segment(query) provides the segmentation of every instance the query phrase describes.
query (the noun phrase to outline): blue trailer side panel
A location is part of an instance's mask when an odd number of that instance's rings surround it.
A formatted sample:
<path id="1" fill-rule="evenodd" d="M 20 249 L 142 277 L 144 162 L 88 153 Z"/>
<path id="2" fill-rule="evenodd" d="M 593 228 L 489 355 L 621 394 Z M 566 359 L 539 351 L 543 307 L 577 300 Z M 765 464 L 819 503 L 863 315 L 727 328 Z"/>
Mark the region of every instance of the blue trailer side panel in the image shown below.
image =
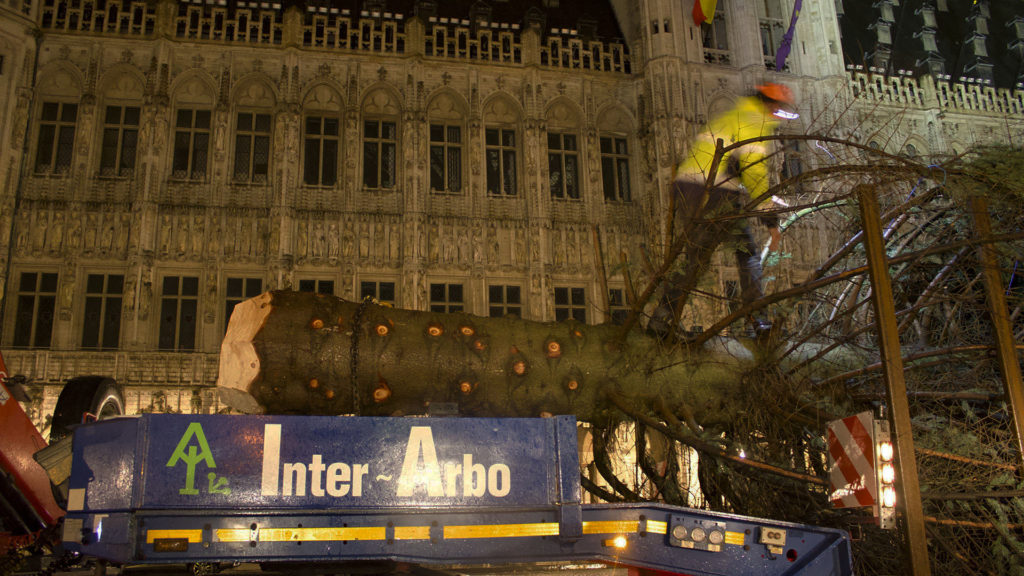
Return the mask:
<path id="1" fill-rule="evenodd" d="M 559 501 L 559 459 L 576 459 L 575 445 L 563 454 L 557 452 L 555 423 L 560 420 L 526 419 L 343 418 L 299 416 L 243 417 L 197 416 L 147 415 L 140 420 L 147 429 L 142 479 L 146 481 L 138 509 L 186 509 L 258 507 L 282 509 L 313 509 L 333 507 L 377 509 L 399 505 L 415 507 L 460 506 L 543 506 Z"/>
<path id="2" fill-rule="evenodd" d="M 726 574 L 852 575 L 848 537 L 840 531 L 653 504 L 581 505 L 575 421 L 567 416 L 549 419 L 473 419 L 146 415 L 136 418 L 110 420 L 82 427 L 75 433 L 70 503 L 63 540 L 69 549 L 118 562 L 171 563 L 204 561 L 319 562 L 386 560 L 438 565 L 597 560 L 702 576 Z"/>

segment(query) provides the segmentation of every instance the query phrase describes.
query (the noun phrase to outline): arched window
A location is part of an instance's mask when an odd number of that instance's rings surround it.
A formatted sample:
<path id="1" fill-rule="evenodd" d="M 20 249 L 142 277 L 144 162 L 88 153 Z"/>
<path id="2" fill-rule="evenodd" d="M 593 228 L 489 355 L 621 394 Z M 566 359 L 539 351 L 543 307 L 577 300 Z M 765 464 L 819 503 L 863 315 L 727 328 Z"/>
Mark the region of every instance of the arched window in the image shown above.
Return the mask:
<path id="1" fill-rule="evenodd" d="M 101 95 L 103 104 L 100 108 L 102 121 L 99 165 L 98 172 L 101 177 L 114 178 L 126 178 L 134 175 L 141 118 L 141 104 L 143 93 L 143 86 L 141 80 L 130 73 L 121 72 L 104 79 Z"/>
<path id="2" fill-rule="evenodd" d="M 370 92 L 364 101 L 362 135 L 363 144 L 362 163 L 364 188 L 369 190 L 380 189 L 388 190 L 396 188 L 398 165 L 397 157 L 399 124 L 401 110 L 398 100 L 387 90 L 380 89 Z"/>
<path id="3" fill-rule="evenodd" d="M 79 112 L 80 84 L 67 70 L 59 69 L 42 75 L 37 91 L 40 95 L 37 112 L 38 124 L 35 147 L 34 170 L 35 174 L 62 175 L 70 172 L 73 158 L 75 135 Z"/>
<path id="4" fill-rule="evenodd" d="M 172 179 L 198 181 L 205 180 L 209 169 L 209 157 L 212 126 L 212 112 L 214 100 L 214 93 L 211 87 L 198 78 L 194 77 L 187 80 L 175 90 L 174 132 L 172 166 Z"/>
<path id="5" fill-rule="evenodd" d="M 518 161 L 521 138 L 519 128 L 520 121 L 518 107 L 502 96 L 488 102 L 484 109 L 485 129 L 485 150 L 486 186 L 489 195 L 510 197 L 519 194 Z"/>
<path id="6" fill-rule="evenodd" d="M 318 85 L 308 93 L 304 103 L 303 134 L 303 183 L 312 186 L 334 187 L 337 183 L 340 147 L 341 109 L 341 100 L 336 91 L 325 85 Z"/>
<path id="7" fill-rule="evenodd" d="M 461 193 L 463 188 L 464 152 L 465 141 L 464 114 L 457 100 L 451 94 L 443 93 L 433 99 L 428 109 L 429 129 L 429 154 L 430 188 L 431 192 L 453 194 Z"/>
<path id="8" fill-rule="evenodd" d="M 580 171 L 579 116 L 573 108 L 564 102 L 557 102 L 547 112 L 548 173 L 550 194 L 553 199 L 566 200 L 580 200 L 582 196 L 581 190 Z"/>
<path id="9" fill-rule="evenodd" d="M 268 183 L 269 178 L 273 124 L 273 107 L 276 101 L 274 93 L 264 82 L 253 80 L 242 84 L 239 88 L 235 100 L 236 107 L 235 122 L 234 154 L 232 168 L 232 179 L 235 183 L 264 185 Z"/>
<path id="10" fill-rule="evenodd" d="M 619 108 L 612 108 L 601 115 L 598 124 L 600 128 L 599 144 L 600 152 L 602 185 L 605 201 L 616 203 L 628 203 L 632 201 L 630 159 L 632 124 L 628 116 Z"/>

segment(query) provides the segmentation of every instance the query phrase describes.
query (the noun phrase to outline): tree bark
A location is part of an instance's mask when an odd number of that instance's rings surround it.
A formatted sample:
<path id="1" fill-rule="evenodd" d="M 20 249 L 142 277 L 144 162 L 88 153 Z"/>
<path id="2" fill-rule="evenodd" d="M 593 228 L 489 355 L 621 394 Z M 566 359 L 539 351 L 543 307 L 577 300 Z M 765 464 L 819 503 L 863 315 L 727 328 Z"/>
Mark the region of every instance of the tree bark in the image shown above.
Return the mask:
<path id="1" fill-rule="evenodd" d="M 622 338 L 618 326 L 531 322 L 514 317 L 488 318 L 459 313 L 445 314 L 397 309 L 367 302 L 356 303 L 320 294 L 274 291 L 236 305 L 222 347 L 218 384 L 223 400 L 234 409 L 249 413 L 400 415 L 424 414 L 431 403 L 455 403 L 461 416 L 534 417 L 549 414 L 575 414 L 580 421 L 599 420 L 610 391 L 626 397 L 661 397 L 669 406 L 688 405 L 705 427 L 734 421 L 742 373 L 755 365 L 754 355 L 734 342 L 720 340 L 698 349 L 667 345 L 634 331 Z"/>

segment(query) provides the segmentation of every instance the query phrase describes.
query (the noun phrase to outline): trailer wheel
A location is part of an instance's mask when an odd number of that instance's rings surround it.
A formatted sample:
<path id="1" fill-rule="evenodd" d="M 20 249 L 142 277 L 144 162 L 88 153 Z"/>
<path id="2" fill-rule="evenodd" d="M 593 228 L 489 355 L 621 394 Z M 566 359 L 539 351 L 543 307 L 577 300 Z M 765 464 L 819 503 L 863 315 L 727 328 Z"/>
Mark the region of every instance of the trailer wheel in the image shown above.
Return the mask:
<path id="1" fill-rule="evenodd" d="M 190 573 L 194 576 L 210 576 L 218 573 L 223 569 L 219 563 L 201 562 L 196 563 L 191 563 L 188 565 Z"/>
<path id="2" fill-rule="evenodd" d="M 49 440 L 51 444 L 70 434 L 72 427 L 82 422 L 87 413 L 98 421 L 124 414 L 124 401 L 119 388 L 113 379 L 100 376 L 83 376 L 69 379 L 58 397 L 50 428 Z"/>

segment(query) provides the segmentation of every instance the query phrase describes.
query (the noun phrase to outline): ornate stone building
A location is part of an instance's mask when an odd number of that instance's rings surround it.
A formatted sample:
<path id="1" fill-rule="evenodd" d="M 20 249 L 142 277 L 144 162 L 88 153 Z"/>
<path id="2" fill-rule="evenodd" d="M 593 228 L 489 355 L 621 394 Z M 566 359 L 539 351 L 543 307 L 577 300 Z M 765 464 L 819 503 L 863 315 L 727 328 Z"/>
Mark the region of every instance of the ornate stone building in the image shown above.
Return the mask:
<path id="1" fill-rule="evenodd" d="M 356 300 L 368 295 L 401 307 L 549 320 L 571 317 L 591 323 L 618 319 L 630 298 L 625 270 L 640 274 L 645 250 L 656 255 L 662 241 L 666 183 L 688 137 L 711 115 L 764 80 L 784 81 L 798 93 L 803 120 L 787 129 L 800 134 L 835 125 L 879 146 L 921 154 L 953 153 L 990 139 L 1021 141 L 1024 92 L 923 74 L 879 74 L 844 62 L 838 2 L 805 3 L 785 70 L 775 70 L 775 52 L 793 9 L 791 0 L 720 1 L 713 25 L 694 26 L 688 2 L 660 0 L 441 1 L 330 0 L 305 4 L 238 0 L 5 0 L 0 10 L 0 280 L 3 284 L 0 340 L 10 369 L 45 384 L 82 374 L 109 374 L 128 387 L 129 410 L 214 411 L 217 352 L 233 304 L 273 288 L 321 291 Z M 824 223 L 809 223 L 786 237 L 793 262 L 777 274 L 779 285 L 798 280 L 813 266 L 830 233 Z M 724 265 L 707 281 L 723 294 L 735 286 L 735 271 Z M 38 415 L 52 406 L 55 390 L 48 389 Z"/>

